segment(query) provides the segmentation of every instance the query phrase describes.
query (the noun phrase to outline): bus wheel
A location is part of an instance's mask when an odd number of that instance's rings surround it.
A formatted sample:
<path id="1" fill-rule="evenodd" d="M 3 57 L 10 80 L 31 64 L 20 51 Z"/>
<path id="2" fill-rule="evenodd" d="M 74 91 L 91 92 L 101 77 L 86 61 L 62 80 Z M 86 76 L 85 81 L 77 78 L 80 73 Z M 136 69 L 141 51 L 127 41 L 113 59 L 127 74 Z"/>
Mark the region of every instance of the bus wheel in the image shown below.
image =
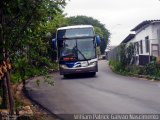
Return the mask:
<path id="1" fill-rule="evenodd" d="M 69 75 L 67 74 L 62 76 L 64 76 L 64 78 L 69 78 Z"/>
<path id="2" fill-rule="evenodd" d="M 96 76 L 96 72 L 92 72 L 91 74 L 90 72 L 91 76 L 94 76 L 92 77 Z"/>

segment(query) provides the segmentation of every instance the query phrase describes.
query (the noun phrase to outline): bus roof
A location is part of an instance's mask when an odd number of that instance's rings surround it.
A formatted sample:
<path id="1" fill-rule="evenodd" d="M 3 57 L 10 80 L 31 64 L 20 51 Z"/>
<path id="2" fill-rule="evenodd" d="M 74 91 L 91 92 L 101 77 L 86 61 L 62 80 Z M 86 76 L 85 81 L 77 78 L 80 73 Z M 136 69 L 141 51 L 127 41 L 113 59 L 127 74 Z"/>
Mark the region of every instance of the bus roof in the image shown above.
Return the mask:
<path id="1" fill-rule="evenodd" d="M 89 27 L 93 28 L 93 26 L 91 25 L 73 25 L 75 26 L 71 26 L 61 27 L 56 30 L 60 30 L 69 29 L 80 28 L 89 28 Z"/>

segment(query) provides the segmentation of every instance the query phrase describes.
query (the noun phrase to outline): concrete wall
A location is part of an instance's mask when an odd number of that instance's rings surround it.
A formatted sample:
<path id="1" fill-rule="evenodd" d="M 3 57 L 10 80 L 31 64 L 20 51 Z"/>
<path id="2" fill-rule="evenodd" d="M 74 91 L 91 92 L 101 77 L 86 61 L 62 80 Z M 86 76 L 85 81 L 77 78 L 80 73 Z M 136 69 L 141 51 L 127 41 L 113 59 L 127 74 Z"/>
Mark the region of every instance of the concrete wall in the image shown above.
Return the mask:
<path id="1" fill-rule="evenodd" d="M 136 33 L 135 38 L 133 38 L 130 42 L 136 43 L 134 42 L 139 42 L 139 45 L 141 40 L 142 40 L 143 52 L 142 54 L 141 54 L 140 49 L 139 47 L 139 55 L 147 55 L 152 55 L 153 52 L 151 48 L 152 44 L 159 44 L 160 46 L 160 39 L 159 41 L 160 34 L 159 36 L 160 32 L 159 33 L 160 29 L 160 23 L 154 23 L 147 26 L 144 26 L 144 27 L 137 31 L 135 31 Z M 149 37 L 150 45 L 150 51 L 148 52 L 146 52 L 146 48 L 145 37 L 149 36 L 147 37 Z M 157 49 L 156 47 L 158 46 L 154 46 L 155 49 Z M 153 53 L 153 56 L 157 56 L 156 54 L 154 55 Z"/>

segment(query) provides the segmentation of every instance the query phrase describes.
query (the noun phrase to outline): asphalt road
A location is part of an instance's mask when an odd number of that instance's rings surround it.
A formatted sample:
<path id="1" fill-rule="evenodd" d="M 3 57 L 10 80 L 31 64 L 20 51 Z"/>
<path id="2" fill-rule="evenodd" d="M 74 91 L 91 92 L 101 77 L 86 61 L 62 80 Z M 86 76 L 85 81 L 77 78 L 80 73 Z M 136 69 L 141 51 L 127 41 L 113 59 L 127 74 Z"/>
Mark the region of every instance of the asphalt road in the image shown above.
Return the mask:
<path id="1" fill-rule="evenodd" d="M 48 85 L 48 84 L 43 82 L 43 78 L 41 77 L 30 80 L 27 81 L 26 88 L 28 92 L 30 97 L 37 102 L 42 105 L 50 111 L 55 114 L 72 113 L 126 113 L 141 113 L 145 114 L 152 113 L 160 113 L 160 82 L 154 82 L 142 79 L 122 76 L 114 73 L 109 69 L 107 62 L 103 60 L 104 61 L 99 61 L 99 71 L 95 77 L 87 76 L 75 76 L 69 79 L 65 79 L 57 73 L 52 74 L 51 80 L 55 80 L 55 86 Z M 36 81 L 37 79 L 41 80 L 39 87 L 37 86 Z"/>

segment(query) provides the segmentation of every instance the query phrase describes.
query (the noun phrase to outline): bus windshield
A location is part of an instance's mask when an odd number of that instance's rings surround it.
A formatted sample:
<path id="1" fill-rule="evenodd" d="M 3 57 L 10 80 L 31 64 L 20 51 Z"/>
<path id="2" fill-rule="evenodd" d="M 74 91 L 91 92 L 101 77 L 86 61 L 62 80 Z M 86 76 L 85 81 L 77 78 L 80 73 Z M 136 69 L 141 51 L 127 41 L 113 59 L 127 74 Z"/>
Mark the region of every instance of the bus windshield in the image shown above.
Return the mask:
<path id="1" fill-rule="evenodd" d="M 95 48 L 94 39 L 92 38 L 88 38 L 84 39 L 71 39 L 63 40 L 63 44 L 61 48 L 60 46 L 60 58 L 63 59 L 65 57 L 73 57 L 77 60 L 87 60 L 92 59 L 96 57 L 96 53 Z"/>
<path id="2" fill-rule="evenodd" d="M 85 37 L 90 36 L 94 36 L 93 29 L 94 28 L 75 28 L 73 29 L 68 29 L 58 30 L 57 38 L 59 39 L 64 38 L 81 37 L 81 36 Z"/>

